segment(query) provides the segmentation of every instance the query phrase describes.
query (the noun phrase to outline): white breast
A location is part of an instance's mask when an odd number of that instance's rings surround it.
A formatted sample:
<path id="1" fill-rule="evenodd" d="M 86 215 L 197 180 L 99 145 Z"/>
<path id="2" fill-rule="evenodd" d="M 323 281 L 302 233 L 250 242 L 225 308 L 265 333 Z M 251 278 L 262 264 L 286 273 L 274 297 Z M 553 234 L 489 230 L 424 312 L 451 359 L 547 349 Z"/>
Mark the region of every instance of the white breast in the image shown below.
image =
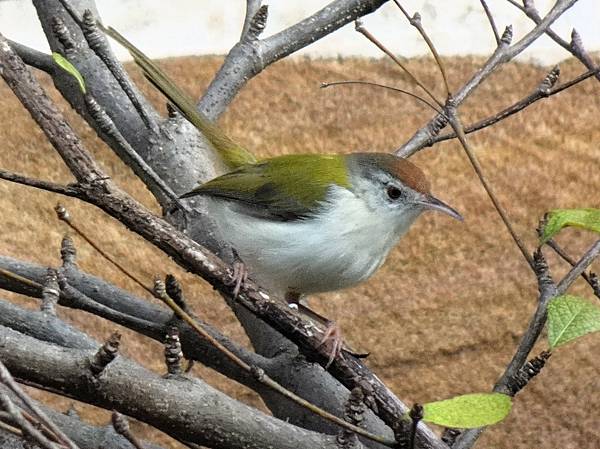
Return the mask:
<path id="1" fill-rule="evenodd" d="M 227 201 L 213 199 L 211 208 L 225 239 L 234 247 L 248 268 L 251 276 L 266 287 L 280 293 L 292 290 L 301 293 L 311 293 L 329 291 L 350 287 L 367 279 L 382 265 L 389 251 L 406 231 L 416 216 L 400 222 L 392 217 L 369 208 L 365 202 L 346 189 L 337 186 L 332 188 L 328 197 L 336 206 L 331 206 L 318 218 L 284 222 L 272 221 L 246 215 L 237 210 Z"/>

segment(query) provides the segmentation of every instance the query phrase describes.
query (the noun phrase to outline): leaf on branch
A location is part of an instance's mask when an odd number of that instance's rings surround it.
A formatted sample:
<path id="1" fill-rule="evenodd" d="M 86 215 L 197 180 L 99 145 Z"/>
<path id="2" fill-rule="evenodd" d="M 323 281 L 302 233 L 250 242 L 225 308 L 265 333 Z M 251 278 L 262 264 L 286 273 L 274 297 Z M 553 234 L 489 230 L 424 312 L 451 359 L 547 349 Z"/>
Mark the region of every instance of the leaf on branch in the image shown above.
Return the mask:
<path id="1" fill-rule="evenodd" d="M 507 395 L 499 393 L 478 393 L 458 396 L 450 399 L 424 404 L 424 416 L 422 420 L 447 427 L 464 429 L 469 428 L 476 428 L 491 425 L 501 421 L 509 414 L 512 406 L 512 399 Z"/>
<path id="2" fill-rule="evenodd" d="M 582 298 L 569 295 L 563 295 L 554 299 L 549 303 L 548 310 L 548 333 L 549 345 L 553 349 L 579 337 L 589 333 L 600 331 L 600 307 Z"/>
<path id="3" fill-rule="evenodd" d="M 70 61 L 60 54 L 56 52 L 52 52 L 52 57 L 56 64 L 76 79 L 79 85 L 80 89 L 83 94 L 86 94 L 86 87 L 84 78 L 81 74 Z"/>
<path id="4" fill-rule="evenodd" d="M 570 226 L 578 227 L 600 233 L 600 209 L 585 208 L 581 209 L 557 209 L 549 212 L 547 216 L 547 221 L 541 237 L 541 243 L 545 243 L 559 232 L 562 228 Z"/>

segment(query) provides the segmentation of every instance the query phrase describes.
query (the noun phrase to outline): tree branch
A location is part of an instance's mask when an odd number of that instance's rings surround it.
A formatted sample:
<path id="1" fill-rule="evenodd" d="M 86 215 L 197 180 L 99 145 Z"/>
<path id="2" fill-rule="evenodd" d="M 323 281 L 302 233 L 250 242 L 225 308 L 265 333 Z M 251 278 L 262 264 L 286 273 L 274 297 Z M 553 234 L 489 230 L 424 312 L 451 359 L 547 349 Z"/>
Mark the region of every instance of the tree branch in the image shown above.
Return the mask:
<path id="1" fill-rule="evenodd" d="M 294 25 L 274 35 L 262 40 L 251 40 L 241 41 L 233 47 L 199 102 L 198 107 L 206 116 L 213 120 L 218 118 L 245 84 L 269 65 L 301 49 L 360 17 L 373 12 L 388 0 L 335 0 L 319 11 Z"/>
<path id="2" fill-rule="evenodd" d="M 505 119 L 514 114 L 520 112 L 539 100 L 553 96 L 599 73 L 600 73 L 600 67 L 597 67 L 593 70 L 588 71 L 571 80 L 554 87 L 552 86 L 558 79 L 558 66 L 556 66 L 544 79 L 532 93 L 496 114 L 465 127 L 464 131 L 467 134 L 475 132 L 495 124 Z M 450 132 L 445 134 L 433 137 L 428 141 L 427 146 L 431 146 L 439 142 L 456 138 L 456 133 Z"/>
<path id="3" fill-rule="evenodd" d="M 64 395 L 108 409 L 113 409 L 145 422 L 183 441 L 191 441 L 219 449 L 236 449 L 276 447 L 282 449 L 307 448 L 336 448 L 334 437 L 322 435 L 296 427 L 261 413 L 232 399 L 197 380 L 183 380 L 165 379 L 120 356 L 113 361 L 102 371 L 101 376 L 94 376 L 89 370 L 87 361 L 94 352 L 56 347 L 0 326 L 0 336 L 4 343 L 0 348 L 0 356 L 15 377 L 20 378 L 61 391 Z"/>
<path id="4" fill-rule="evenodd" d="M 563 39 L 556 33 L 552 29 L 548 28 L 545 32 L 555 42 L 582 62 L 583 65 L 590 71 L 594 69 L 595 65 L 590 56 L 585 51 L 582 45 L 575 45 L 577 40 L 573 39 L 571 43 L 569 43 Z M 542 19 L 535 5 L 534 0 L 524 0 L 522 5 L 513 0 L 506 0 L 511 4 L 520 10 L 535 23 L 537 24 L 541 23 Z M 596 72 L 595 75 L 600 82 L 600 73 Z M 574 29 L 573 33 L 577 33 Z"/>
<path id="5" fill-rule="evenodd" d="M 28 65 L 52 75 L 56 68 L 56 66 L 51 56 L 49 55 L 19 43 L 8 39 L 9 44 L 24 62 Z"/>
<path id="6" fill-rule="evenodd" d="M 518 391 L 513 385 L 521 369 L 527 360 L 532 349 L 539 337 L 546 322 L 548 305 L 552 299 L 565 293 L 570 286 L 589 266 L 600 254 L 600 239 L 593 244 L 579 261 L 557 286 L 551 279 L 547 263 L 540 249 L 536 251 L 534 259 L 540 294 L 535 312 L 523 336 L 509 365 L 494 387 L 494 391 L 511 395 Z M 458 437 L 451 449 L 468 449 L 473 446 L 484 428 L 466 430 Z"/>
<path id="7" fill-rule="evenodd" d="M 519 54 L 544 33 L 553 22 L 578 1 L 576 0 L 557 0 L 549 12 L 539 24 L 519 41 L 511 46 L 509 41 L 513 31 L 508 29 L 504 32 L 501 44 L 492 55 L 467 83 L 452 96 L 457 107 L 486 79 L 501 65 L 509 61 Z M 439 123 L 447 124 L 439 114 L 426 125 L 419 130 L 404 144 L 393 153 L 401 157 L 408 157 L 427 146 L 432 138 L 436 136 L 440 129 Z"/>
<path id="8" fill-rule="evenodd" d="M 90 183 L 104 176 L 92 158 L 83 149 L 79 140 L 70 138 L 74 133 L 70 126 L 63 120 L 59 119 L 60 113 L 16 53 L 12 50 L 5 38 L 0 33 L 0 74 L 15 93 L 21 102 L 27 109 L 38 124 L 77 180 L 82 183 Z"/>

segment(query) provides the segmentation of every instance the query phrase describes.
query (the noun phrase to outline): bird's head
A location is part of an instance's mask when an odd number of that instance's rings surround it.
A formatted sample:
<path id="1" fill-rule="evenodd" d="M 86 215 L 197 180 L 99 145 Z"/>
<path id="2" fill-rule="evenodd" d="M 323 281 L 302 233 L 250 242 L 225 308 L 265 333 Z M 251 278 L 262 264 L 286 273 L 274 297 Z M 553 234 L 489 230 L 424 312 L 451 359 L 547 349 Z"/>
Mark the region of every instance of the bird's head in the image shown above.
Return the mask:
<path id="1" fill-rule="evenodd" d="M 384 153 L 355 153 L 347 156 L 350 179 L 354 193 L 365 201 L 367 205 L 384 219 L 407 221 L 410 223 L 426 210 L 432 210 L 442 212 L 462 222 L 463 217 L 453 208 L 433 196 L 430 192 L 430 184 L 421 170 L 408 160 Z"/>

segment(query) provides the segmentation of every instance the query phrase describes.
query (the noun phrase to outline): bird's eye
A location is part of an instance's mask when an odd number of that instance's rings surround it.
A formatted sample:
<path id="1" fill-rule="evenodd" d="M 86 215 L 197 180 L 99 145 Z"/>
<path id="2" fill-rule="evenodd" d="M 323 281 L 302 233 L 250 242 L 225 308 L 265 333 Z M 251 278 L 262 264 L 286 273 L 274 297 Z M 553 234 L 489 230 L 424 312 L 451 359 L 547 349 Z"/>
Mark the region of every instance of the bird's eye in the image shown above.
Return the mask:
<path id="1" fill-rule="evenodd" d="M 395 200 L 396 200 L 402 196 L 402 191 L 398 188 L 394 186 L 388 186 L 387 189 L 387 194 L 390 199 Z"/>

